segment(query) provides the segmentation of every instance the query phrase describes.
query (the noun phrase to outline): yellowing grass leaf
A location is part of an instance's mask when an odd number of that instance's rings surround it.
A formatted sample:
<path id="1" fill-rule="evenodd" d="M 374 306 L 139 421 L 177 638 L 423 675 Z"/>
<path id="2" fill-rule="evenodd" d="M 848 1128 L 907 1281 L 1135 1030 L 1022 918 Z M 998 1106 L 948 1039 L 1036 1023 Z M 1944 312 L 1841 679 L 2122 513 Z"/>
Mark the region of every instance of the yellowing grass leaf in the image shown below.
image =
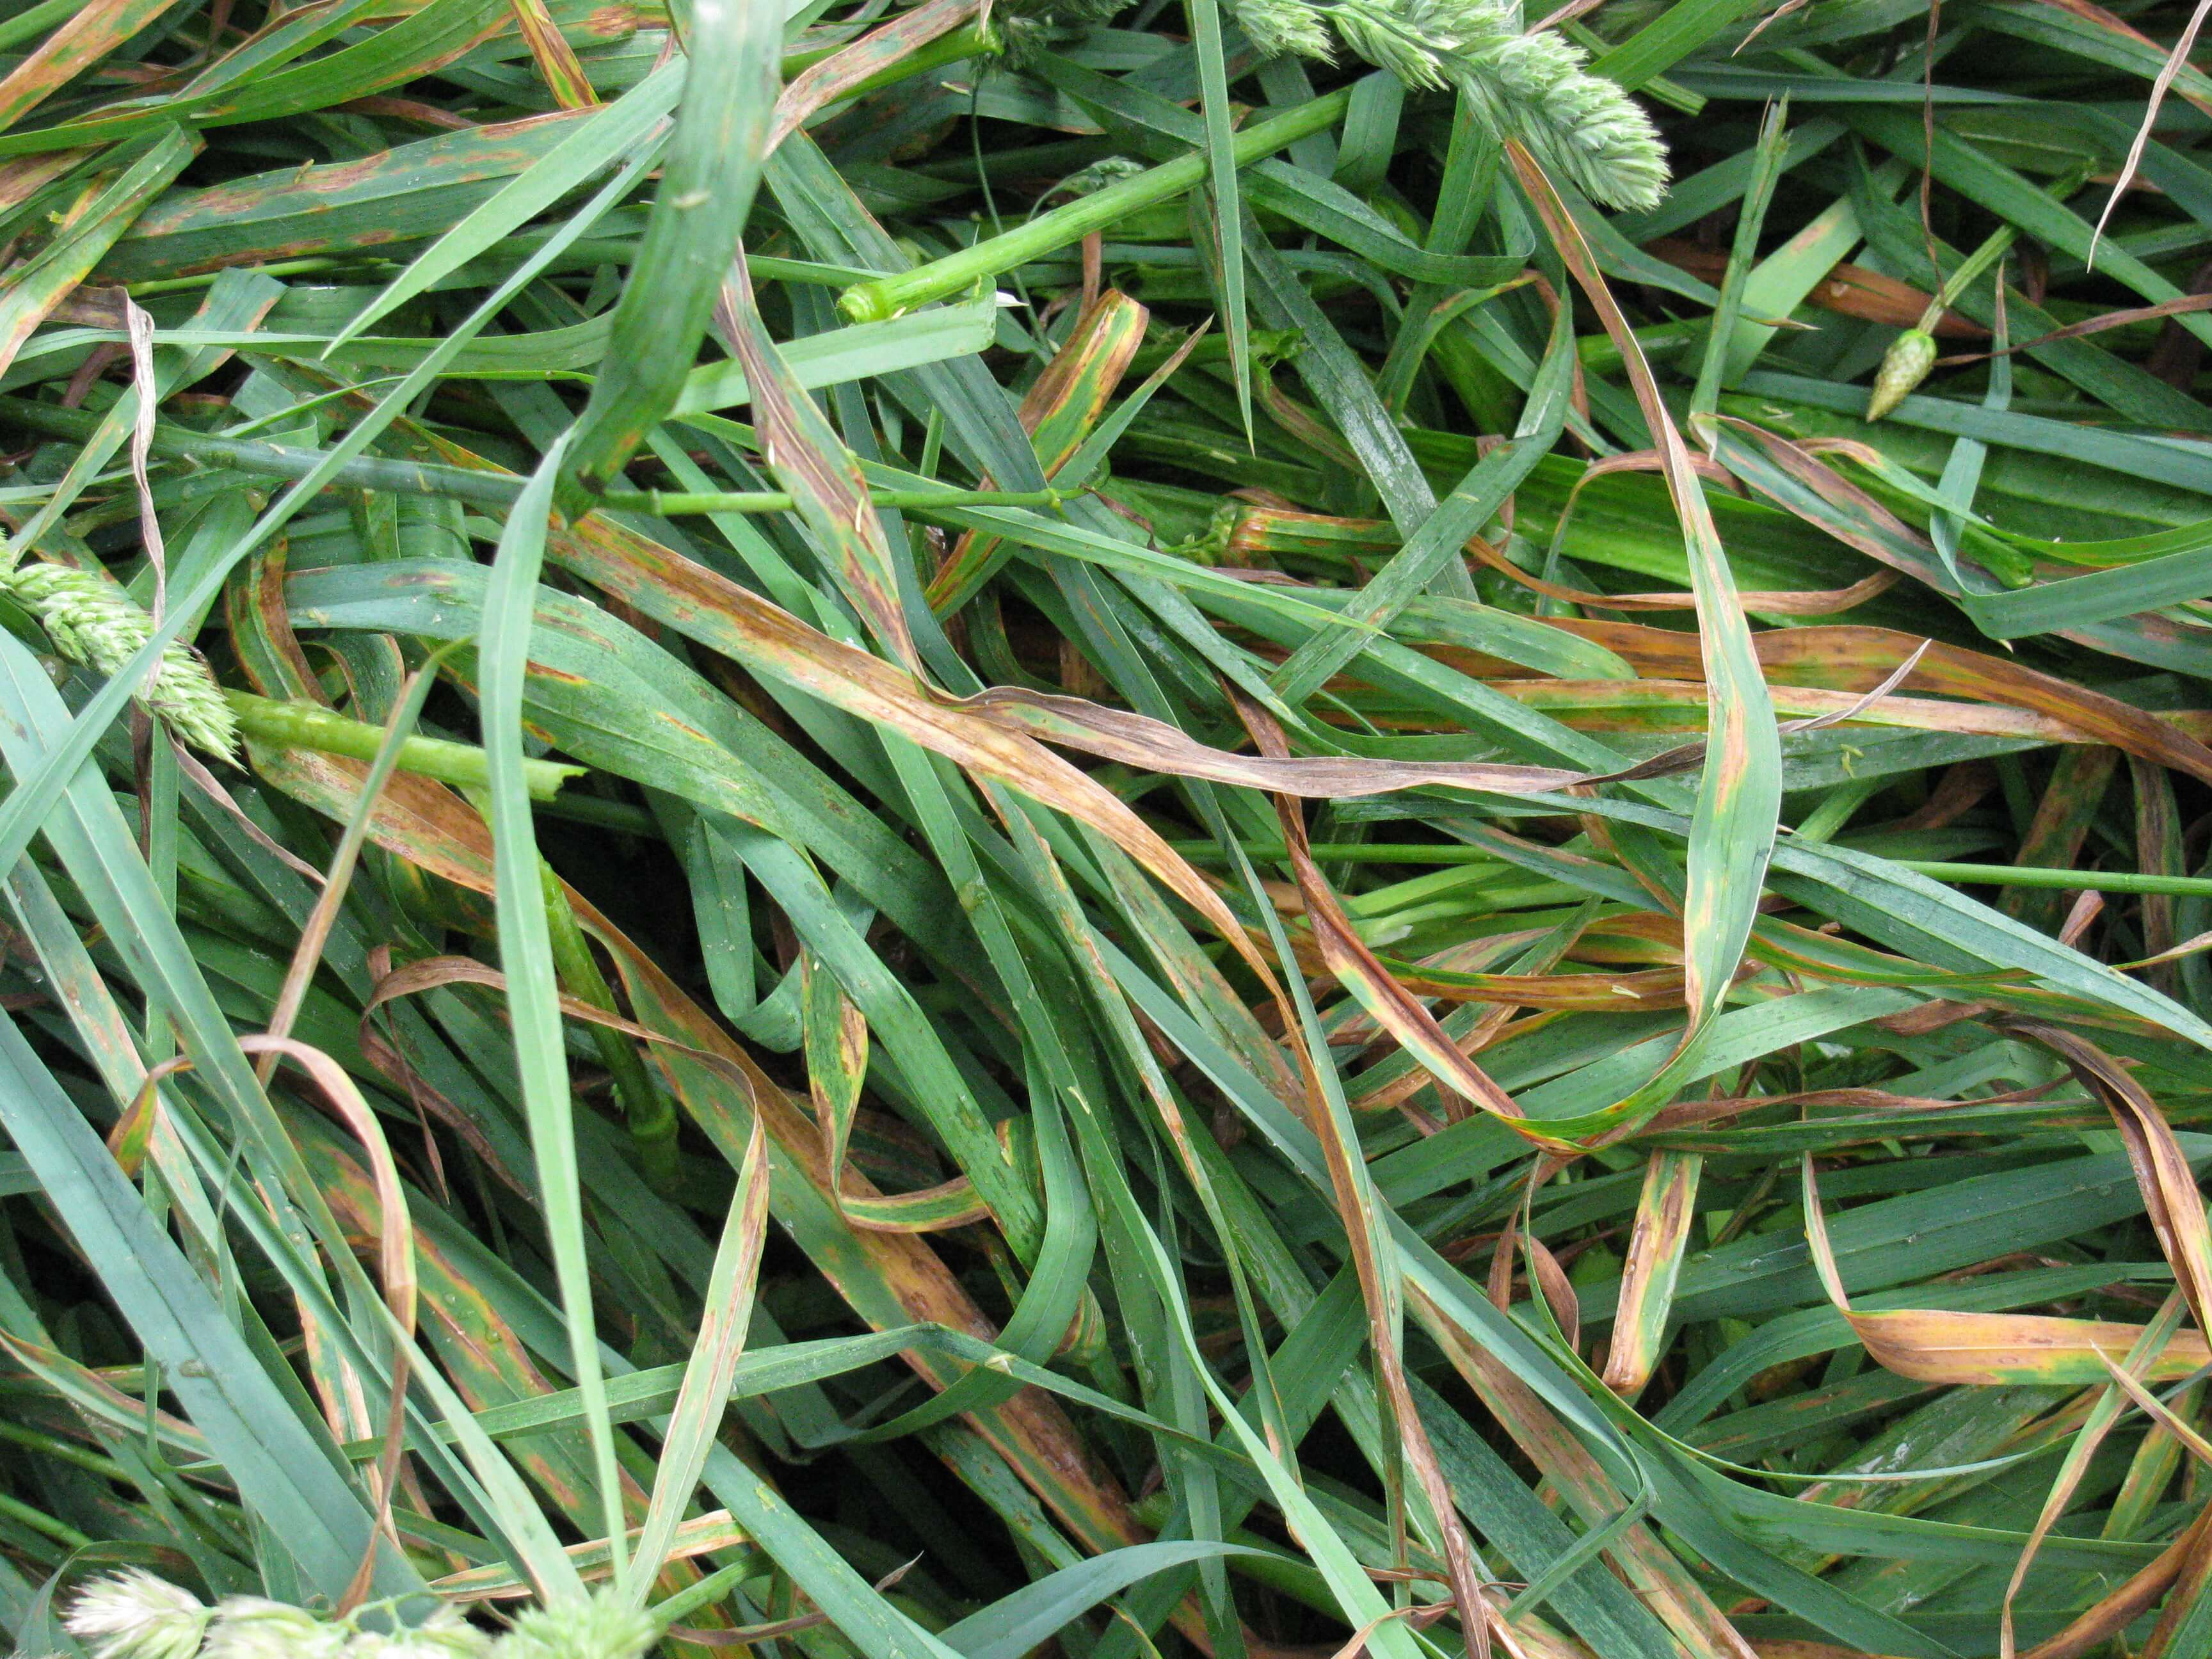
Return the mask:
<path id="1" fill-rule="evenodd" d="M 1060 349 L 1022 398 L 1017 416 L 1031 441 L 1046 478 L 1053 478 L 1079 449 L 1098 420 L 1142 341 L 1150 314 L 1146 307 L 1117 290 L 1109 289 L 1082 309 Z M 1000 540 L 974 531 L 964 532 L 927 586 L 927 601 L 940 613 L 950 612 L 980 586 L 1002 557 Z"/>
<path id="2" fill-rule="evenodd" d="M 742 251 L 738 252 L 731 282 L 716 309 L 751 389 L 763 457 L 769 471 L 790 494 L 796 511 L 827 552 L 843 590 L 885 651 L 907 668 L 918 672 L 921 663 L 907 624 L 896 568 L 880 519 L 872 505 L 856 460 L 784 363 L 760 319 Z"/>
<path id="3" fill-rule="evenodd" d="M 1620 1296 L 1602 1380 L 1617 1392 L 1632 1399 L 1647 1382 L 1663 1348 L 1674 1286 L 1692 1237 L 1703 1157 L 1694 1152 L 1658 1151 L 1650 1156 L 1622 1272 Z"/>
<path id="4" fill-rule="evenodd" d="M 1851 1310 L 1840 1279 L 1808 1158 L 1806 1164 L 1807 1234 L 1815 1267 L 1832 1304 L 1844 1314 L 1872 1358 L 1900 1375 L 1932 1382 L 1968 1385 L 2019 1383 L 2097 1383 L 2110 1376 L 2106 1361 L 2125 1359 L 2144 1336 L 2142 1328 L 2100 1322 L 2038 1316 L 1904 1309 L 1859 1313 Z M 2142 1374 L 2154 1382 L 2185 1378 L 2212 1361 L 2212 1353 L 2201 1333 L 2181 1332 L 2158 1352 Z"/>
<path id="5" fill-rule="evenodd" d="M 2201 1334 L 2212 1330 L 2212 1232 L 2195 1176 L 2170 1127 L 2146 1091 L 2113 1060 L 2079 1035 L 2038 1024 L 2021 1023 L 2021 1030 L 2055 1052 L 2084 1085 L 2106 1106 L 2121 1136 L 2155 1235 Z"/>
<path id="6" fill-rule="evenodd" d="M 1677 1048 L 1650 1081 L 1613 1110 L 1608 1122 L 1633 1120 L 1664 1104 L 1678 1070 L 1694 1052 L 1734 978 L 1755 919 L 1780 811 L 1782 760 L 1771 704 L 1735 583 L 1704 495 L 1698 466 L 1675 428 L 1643 353 L 1600 273 L 1581 232 L 1532 156 L 1510 141 L 1506 147 L 1516 175 L 1616 346 L 1662 462 L 1671 503 L 1682 530 L 1697 606 L 1698 648 L 1711 698 L 1706 761 L 1690 830 L 1683 915 L 1689 1019 Z"/>

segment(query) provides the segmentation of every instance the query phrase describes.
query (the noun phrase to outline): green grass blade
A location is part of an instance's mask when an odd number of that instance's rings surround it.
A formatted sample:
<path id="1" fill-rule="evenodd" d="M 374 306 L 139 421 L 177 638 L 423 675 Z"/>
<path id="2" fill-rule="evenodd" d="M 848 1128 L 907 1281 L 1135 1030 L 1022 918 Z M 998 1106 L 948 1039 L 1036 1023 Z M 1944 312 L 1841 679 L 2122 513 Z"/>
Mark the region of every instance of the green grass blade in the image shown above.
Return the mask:
<path id="1" fill-rule="evenodd" d="M 781 40 L 781 18 L 774 7 L 707 0 L 691 8 L 692 55 L 653 211 L 616 313 L 609 372 L 596 384 L 571 446 L 571 471 L 556 498 L 562 515 L 574 518 L 611 486 L 652 427 L 673 410 L 703 337 L 757 187 L 775 100 Z"/>

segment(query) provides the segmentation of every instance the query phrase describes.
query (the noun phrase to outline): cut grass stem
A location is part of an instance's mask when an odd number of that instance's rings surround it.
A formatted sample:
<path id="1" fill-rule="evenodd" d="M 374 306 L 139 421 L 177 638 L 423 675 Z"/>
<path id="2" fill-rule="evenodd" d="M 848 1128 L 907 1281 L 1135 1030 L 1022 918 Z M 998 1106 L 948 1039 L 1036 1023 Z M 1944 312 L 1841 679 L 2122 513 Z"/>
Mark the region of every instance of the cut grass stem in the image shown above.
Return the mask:
<path id="1" fill-rule="evenodd" d="M 240 732 L 251 742 L 275 748 L 303 749 L 366 761 L 374 760 L 384 734 L 380 728 L 308 702 L 272 699 L 228 689 L 222 695 L 237 719 Z M 487 779 L 486 756 L 480 747 L 445 739 L 410 736 L 402 741 L 398 769 L 460 787 L 481 787 Z M 525 778 L 532 799 L 551 800 L 567 779 L 583 775 L 586 768 L 535 758 L 524 762 Z"/>
<path id="2" fill-rule="evenodd" d="M 1139 210 L 1175 199 L 1199 186 L 1207 176 L 1208 156 L 1197 150 L 1139 173 L 942 258 L 901 274 L 854 284 L 838 300 L 840 313 L 854 322 L 888 319 L 921 305 L 940 301 L 1073 244 Z M 1334 125 L 1350 104 L 1351 88 L 1338 90 L 1246 129 L 1237 135 L 1231 146 L 1237 166 L 1243 167 Z"/>

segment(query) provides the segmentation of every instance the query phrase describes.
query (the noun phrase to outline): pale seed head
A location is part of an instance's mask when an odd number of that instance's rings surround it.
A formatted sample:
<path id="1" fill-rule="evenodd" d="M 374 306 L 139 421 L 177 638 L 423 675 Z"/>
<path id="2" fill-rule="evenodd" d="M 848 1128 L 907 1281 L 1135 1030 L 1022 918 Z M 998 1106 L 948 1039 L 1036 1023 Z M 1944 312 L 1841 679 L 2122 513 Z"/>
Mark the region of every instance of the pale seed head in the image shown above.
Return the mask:
<path id="1" fill-rule="evenodd" d="M 191 1659 L 198 1654 L 212 1612 L 191 1594 L 143 1570 L 132 1569 L 92 1581 L 77 1595 L 64 1620 L 65 1628 L 98 1659 Z"/>
<path id="2" fill-rule="evenodd" d="M 238 1596 L 227 1598 L 217 1607 L 204 1650 L 204 1659 L 342 1659 L 349 1635 L 343 1627 L 322 1622 L 306 1609 L 258 1597 Z"/>

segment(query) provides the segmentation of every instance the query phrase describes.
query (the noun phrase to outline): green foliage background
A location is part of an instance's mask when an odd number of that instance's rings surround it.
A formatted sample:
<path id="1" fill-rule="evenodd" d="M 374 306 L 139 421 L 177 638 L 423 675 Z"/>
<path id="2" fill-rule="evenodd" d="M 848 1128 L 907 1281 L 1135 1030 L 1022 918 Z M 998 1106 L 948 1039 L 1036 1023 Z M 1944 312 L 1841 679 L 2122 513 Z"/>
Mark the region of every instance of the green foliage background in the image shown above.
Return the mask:
<path id="1" fill-rule="evenodd" d="M 2212 1654 L 2203 1392 L 2212 1250 L 2197 1176 L 2212 1157 L 2212 681 L 2211 128 L 2187 9 L 2052 0 L 1612 0 L 1539 19 L 1484 0 L 1142 0 L 1135 8 L 543 0 L 0 0 L 0 1620 L 25 1655 L 70 1652 L 72 1596 L 115 1569 L 307 1607 L 359 1653 L 444 1602 L 487 1635 L 534 1603 L 545 1641 L 666 1651 L 863 1659 L 1510 1654 L 1582 1659 Z"/>

